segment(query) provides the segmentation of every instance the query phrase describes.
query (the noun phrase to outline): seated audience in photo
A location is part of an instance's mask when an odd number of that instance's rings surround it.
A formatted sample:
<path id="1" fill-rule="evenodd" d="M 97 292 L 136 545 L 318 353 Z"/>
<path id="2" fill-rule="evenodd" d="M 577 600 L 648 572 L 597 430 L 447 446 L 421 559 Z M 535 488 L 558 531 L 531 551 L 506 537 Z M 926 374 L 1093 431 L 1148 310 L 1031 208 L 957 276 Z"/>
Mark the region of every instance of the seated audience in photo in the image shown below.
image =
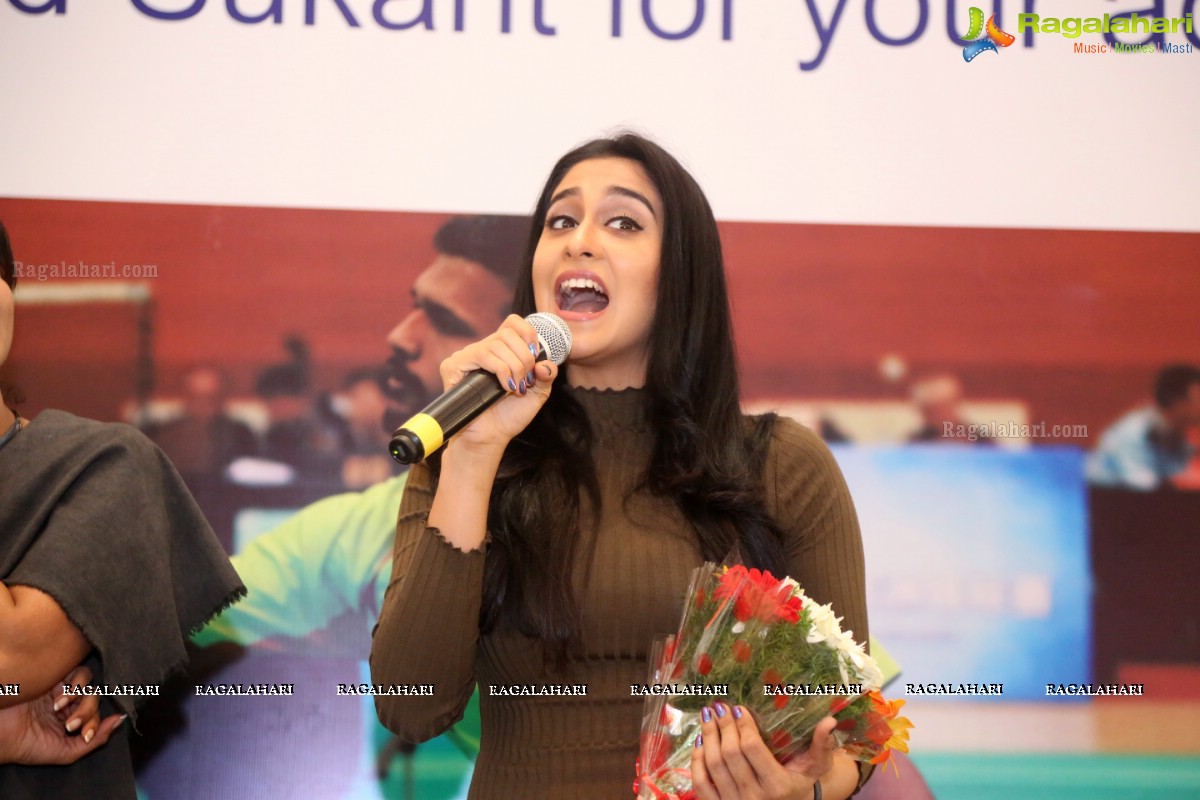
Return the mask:
<path id="1" fill-rule="evenodd" d="M 921 427 L 909 435 L 909 443 L 947 443 L 992 444 L 989 437 L 977 433 L 969 439 L 968 424 L 960 414 L 964 393 L 961 381 L 951 373 L 942 373 L 923 378 L 914 382 L 911 389 L 911 396 L 921 415 L 922 420 Z"/>
<path id="2" fill-rule="evenodd" d="M 1188 484 L 1189 465 L 1197 456 L 1196 438 L 1200 429 L 1200 368 L 1185 363 L 1166 366 L 1158 373 L 1154 386 L 1154 403 L 1128 412 L 1103 433 L 1096 448 L 1086 459 L 1086 476 L 1089 483 L 1099 486 L 1149 491 L 1167 487 L 1196 488 L 1195 484 Z"/>
<path id="3" fill-rule="evenodd" d="M 339 446 L 343 453 L 349 455 L 371 455 L 388 452 L 390 433 L 382 428 L 380 421 L 387 406 L 387 400 L 381 382 L 387 378 L 380 367 L 365 367 L 353 370 L 343 379 L 341 389 L 330 398 L 329 410 L 334 415 L 341 434 Z"/>
<path id="4" fill-rule="evenodd" d="M 184 378 L 184 412 L 182 416 L 147 428 L 146 433 L 167 455 L 178 471 L 186 476 L 197 475 L 219 476 L 231 462 L 239 458 L 257 454 L 258 445 L 255 435 L 248 426 L 224 413 L 227 391 L 224 376 L 216 367 L 202 366 L 189 371 Z"/>
<path id="5" fill-rule="evenodd" d="M 256 392 L 267 407 L 270 422 L 263 439 L 262 458 L 292 466 L 303 479 L 337 481 L 340 469 L 339 438 L 335 428 L 318 413 L 311 386 L 308 346 L 299 338 L 291 337 L 284 343 L 291 357 L 286 361 L 263 368 L 256 381 Z"/>
<path id="6" fill-rule="evenodd" d="M 397 465 L 389 453 L 390 433 L 379 424 L 387 408 L 387 399 L 381 384 L 387 378 L 380 367 L 367 367 L 351 371 L 343 381 L 340 390 L 329 398 L 322 408 L 339 434 L 339 446 L 342 457 L 342 483 L 346 489 L 363 489 L 387 479 L 395 473 Z"/>
<path id="7" fill-rule="evenodd" d="M 845 433 L 839 425 L 828 416 L 822 415 L 819 420 L 817 432 L 822 439 L 828 444 L 837 444 L 848 443 L 852 441 L 849 435 Z"/>

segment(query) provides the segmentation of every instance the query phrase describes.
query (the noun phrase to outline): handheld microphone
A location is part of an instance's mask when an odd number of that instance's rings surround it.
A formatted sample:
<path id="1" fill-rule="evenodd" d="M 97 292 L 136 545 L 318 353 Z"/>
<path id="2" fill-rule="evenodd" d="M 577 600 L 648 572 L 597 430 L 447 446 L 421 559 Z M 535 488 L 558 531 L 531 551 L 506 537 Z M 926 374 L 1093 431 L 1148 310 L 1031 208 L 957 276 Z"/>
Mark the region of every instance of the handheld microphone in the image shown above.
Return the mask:
<path id="1" fill-rule="evenodd" d="M 506 394 L 493 373 L 477 368 L 410 419 L 394 432 L 389 448 L 393 458 L 401 464 L 412 464 L 423 460 L 438 449 L 445 441 L 469 424 L 491 405 Z M 572 342 L 571 332 L 565 322 L 554 314 L 538 312 L 524 318 L 537 332 L 539 346 L 538 361 L 549 359 L 558 365 L 562 364 L 570 353 Z"/>

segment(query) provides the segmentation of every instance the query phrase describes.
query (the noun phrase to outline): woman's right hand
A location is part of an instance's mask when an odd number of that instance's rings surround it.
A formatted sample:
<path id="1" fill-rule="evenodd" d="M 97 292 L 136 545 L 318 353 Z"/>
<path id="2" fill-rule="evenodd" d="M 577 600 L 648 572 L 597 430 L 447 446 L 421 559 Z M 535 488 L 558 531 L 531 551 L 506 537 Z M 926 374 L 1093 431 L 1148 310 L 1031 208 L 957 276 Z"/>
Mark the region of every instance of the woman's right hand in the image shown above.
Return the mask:
<path id="1" fill-rule="evenodd" d="M 535 361 L 538 345 L 537 334 L 533 327 L 520 316 L 514 314 L 508 316 L 495 333 L 454 353 L 441 364 L 440 371 L 445 391 L 457 384 L 469 373 L 481 368 L 493 374 L 507 394 L 456 435 L 452 441 L 461 448 L 497 454 L 531 422 L 549 396 L 558 367 L 549 360 Z"/>

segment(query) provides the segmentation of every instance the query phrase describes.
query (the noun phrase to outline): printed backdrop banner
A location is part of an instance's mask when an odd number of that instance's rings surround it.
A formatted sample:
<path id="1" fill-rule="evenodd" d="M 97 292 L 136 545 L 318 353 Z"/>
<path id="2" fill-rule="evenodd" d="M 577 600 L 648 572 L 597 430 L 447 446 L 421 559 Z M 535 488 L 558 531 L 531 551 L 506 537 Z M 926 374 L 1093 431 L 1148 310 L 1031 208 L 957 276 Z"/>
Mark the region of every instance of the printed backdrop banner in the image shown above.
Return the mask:
<path id="1" fill-rule="evenodd" d="M 972 3 L 953 0 L 364 0 L 39 0 L 0 1 L 0 90 L 8 122 L 0 136 L 0 195 L 39 197 L 425 211 L 526 212 L 554 157 L 576 142 L 622 124 L 651 132 L 692 166 L 722 219 L 1018 227 L 1200 230 L 1193 199 L 1200 182 L 1196 143 L 1200 104 L 1191 101 L 1200 72 L 1200 32 L 1190 20 L 1196 0 L 975 1 L 1014 41 L 965 61 L 963 36 L 988 37 L 972 24 Z M 1071 22 L 1135 14 L 1143 18 L 1137 33 L 1061 33 Z M 1169 33 L 1141 32 L 1151 14 L 1171 23 Z M 1154 52 L 1113 52 L 1115 44 L 1145 42 Z M 1032 8 L 1040 14 L 1037 30 L 1017 17 Z"/>

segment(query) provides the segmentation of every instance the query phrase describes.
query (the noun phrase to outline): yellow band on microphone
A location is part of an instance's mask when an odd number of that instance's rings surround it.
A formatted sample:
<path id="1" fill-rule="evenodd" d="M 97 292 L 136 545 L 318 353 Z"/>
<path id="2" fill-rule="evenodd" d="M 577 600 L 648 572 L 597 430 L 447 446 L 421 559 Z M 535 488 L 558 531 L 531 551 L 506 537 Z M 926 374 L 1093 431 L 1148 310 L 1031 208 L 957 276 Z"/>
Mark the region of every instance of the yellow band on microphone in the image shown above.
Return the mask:
<path id="1" fill-rule="evenodd" d="M 419 413 L 407 421 L 404 426 L 418 437 L 424 448 L 424 454 L 427 457 L 443 445 L 443 429 L 434 417 L 424 413 Z"/>

